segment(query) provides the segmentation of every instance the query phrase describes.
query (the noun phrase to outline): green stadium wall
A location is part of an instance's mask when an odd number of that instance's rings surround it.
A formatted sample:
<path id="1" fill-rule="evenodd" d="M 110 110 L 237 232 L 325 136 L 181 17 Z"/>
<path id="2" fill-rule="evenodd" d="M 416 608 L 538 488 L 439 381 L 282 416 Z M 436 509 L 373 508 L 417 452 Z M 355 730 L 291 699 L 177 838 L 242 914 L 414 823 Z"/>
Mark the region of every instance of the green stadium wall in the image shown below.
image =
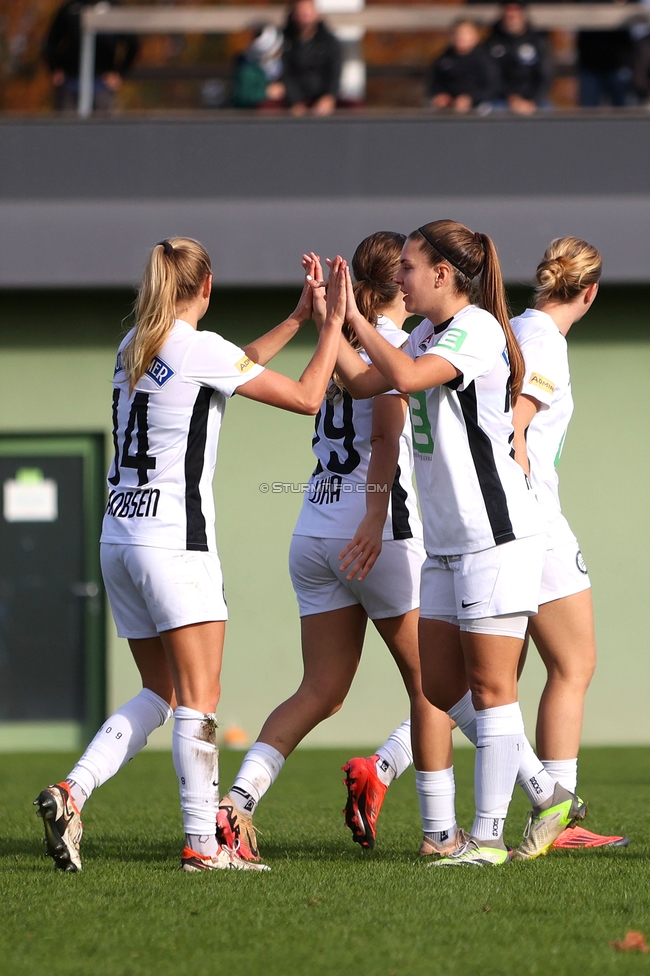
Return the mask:
<path id="1" fill-rule="evenodd" d="M 585 744 L 650 744 L 648 620 L 648 461 L 650 338 L 647 316 L 649 287 L 611 286 L 604 288 L 593 311 L 568 336 L 576 409 L 560 465 L 562 506 L 581 543 L 594 588 L 599 664 L 587 701 L 584 731 Z M 235 396 L 228 406 L 221 438 L 215 485 L 218 539 L 230 612 L 224 660 L 222 700 L 218 712 L 220 728 L 239 727 L 253 740 L 267 714 L 296 688 L 301 675 L 298 613 L 286 565 L 290 536 L 303 497 L 297 492 L 265 493 L 259 487 L 277 482 L 295 486 L 306 480 L 313 466 L 310 447 L 313 419 L 280 412 Z M 112 450 L 110 434 L 110 387 L 115 350 L 132 297 L 125 291 L 11 292 L 0 295 L 0 430 L 4 432 L 104 432 L 108 464 Z M 370 627 L 364 656 L 351 693 L 341 712 L 315 730 L 304 743 L 313 746 L 377 746 L 407 715 L 407 699 L 391 657 Z M 244 345 L 291 312 L 296 291 L 289 289 L 216 291 L 205 325 Z M 109 617 L 107 640 L 108 712 L 136 693 L 140 685 L 125 642 L 117 637 Z M 521 697 L 530 736 L 544 676 L 538 656 L 531 650 L 521 685 Z M 297 378 L 313 347 L 314 335 L 309 330 L 276 358 L 273 367 Z M 170 727 L 154 734 L 150 747 L 169 748 Z M 514 309 L 524 308 L 528 294 L 522 289 L 511 292 Z"/>

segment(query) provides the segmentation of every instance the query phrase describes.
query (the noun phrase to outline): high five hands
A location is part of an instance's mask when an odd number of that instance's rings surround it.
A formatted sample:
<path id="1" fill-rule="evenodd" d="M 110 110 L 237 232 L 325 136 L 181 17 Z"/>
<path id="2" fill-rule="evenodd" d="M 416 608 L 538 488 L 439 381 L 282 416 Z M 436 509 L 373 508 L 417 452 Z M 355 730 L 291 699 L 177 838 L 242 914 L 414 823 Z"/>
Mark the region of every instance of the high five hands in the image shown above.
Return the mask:
<path id="1" fill-rule="evenodd" d="M 311 285 L 311 308 L 312 318 L 319 330 L 324 322 L 327 311 L 327 301 L 326 296 L 334 280 L 333 275 L 342 275 L 342 286 L 345 292 L 345 306 L 344 321 L 354 328 L 354 324 L 363 318 L 357 306 L 351 274 L 347 263 L 339 254 L 333 259 L 326 259 L 326 263 L 331 271 L 327 282 L 325 283 L 321 259 L 314 251 L 302 255 L 302 266 L 306 273 L 305 286 Z"/>

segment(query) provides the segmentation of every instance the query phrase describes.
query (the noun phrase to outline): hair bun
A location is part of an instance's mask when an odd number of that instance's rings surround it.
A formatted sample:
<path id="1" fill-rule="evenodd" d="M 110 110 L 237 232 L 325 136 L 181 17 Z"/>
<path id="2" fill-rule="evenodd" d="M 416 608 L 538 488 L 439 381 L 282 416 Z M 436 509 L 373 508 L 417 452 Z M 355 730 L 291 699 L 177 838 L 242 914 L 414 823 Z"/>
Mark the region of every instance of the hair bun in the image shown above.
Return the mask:
<path id="1" fill-rule="evenodd" d="M 598 250 L 581 239 L 569 237 L 556 239 L 551 243 L 537 269 L 536 276 L 536 293 L 538 301 L 555 300 L 566 302 L 573 300 L 582 290 L 600 279 L 602 268 L 602 260 Z"/>

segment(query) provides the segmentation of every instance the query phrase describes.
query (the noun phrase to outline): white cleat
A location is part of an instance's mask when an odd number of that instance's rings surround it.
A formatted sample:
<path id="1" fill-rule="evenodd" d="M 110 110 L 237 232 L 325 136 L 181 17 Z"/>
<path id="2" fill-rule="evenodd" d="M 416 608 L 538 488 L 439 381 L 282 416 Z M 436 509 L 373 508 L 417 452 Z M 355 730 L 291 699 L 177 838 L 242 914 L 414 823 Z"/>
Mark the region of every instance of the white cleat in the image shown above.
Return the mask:
<path id="1" fill-rule="evenodd" d="M 463 828 L 457 828 L 455 834 L 446 841 L 442 843 L 436 841 L 424 832 L 418 855 L 425 857 L 444 857 L 448 856 L 454 851 L 468 842 L 470 835 Z"/>
<path id="2" fill-rule="evenodd" d="M 182 853 L 180 868 L 187 872 L 198 872 L 203 871 L 228 870 L 271 871 L 270 867 L 264 864 L 246 861 L 237 852 L 224 846 L 220 846 L 215 856 L 208 856 L 200 854 L 186 845 Z"/>
<path id="3" fill-rule="evenodd" d="M 43 820 L 47 853 L 55 862 L 55 867 L 70 873 L 82 871 L 82 866 L 79 851 L 83 830 L 81 817 L 71 798 L 68 785 L 64 782 L 50 786 L 42 791 L 34 802 L 38 808 L 37 813 Z"/>

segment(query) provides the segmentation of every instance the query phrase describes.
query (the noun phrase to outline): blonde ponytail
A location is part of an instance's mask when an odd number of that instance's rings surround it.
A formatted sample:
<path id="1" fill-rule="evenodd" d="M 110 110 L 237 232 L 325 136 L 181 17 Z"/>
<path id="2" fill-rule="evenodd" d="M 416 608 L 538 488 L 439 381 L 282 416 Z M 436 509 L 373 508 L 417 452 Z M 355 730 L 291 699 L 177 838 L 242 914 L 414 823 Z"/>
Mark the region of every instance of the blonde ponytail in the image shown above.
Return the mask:
<path id="1" fill-rule="evenodd" d="M 128 378 L 131 392 L 149 367 L 173 326 L 178 305 L 196 299 L 207 276 L 211 274 L 210 257 L 200 243 L 190 238 L 169 238 L 155 245 L 149 257 L 143 278 L 134 307 L 136 322 L 134 335 L 122 352 L 122 363 Z"/>
<path id="2" fill-rule="evenodd" d="M 409 240 L 420 241 L 420 248 L 432 266 L 444 262 L 450 265 L 456 291 L 470 298 L 476 286 L 478 304 L 495 317 L 502 327 L 505 335 L 510 368 L 510 397 L 513 405 L 521 391 L 525 372 L 523 355 L 510 325 L 508 305 L 496 248 L 488 235 L 473 232 L 463 224 L 447 219 L 442 219 L 425 224 L 409 235 Z"/>

